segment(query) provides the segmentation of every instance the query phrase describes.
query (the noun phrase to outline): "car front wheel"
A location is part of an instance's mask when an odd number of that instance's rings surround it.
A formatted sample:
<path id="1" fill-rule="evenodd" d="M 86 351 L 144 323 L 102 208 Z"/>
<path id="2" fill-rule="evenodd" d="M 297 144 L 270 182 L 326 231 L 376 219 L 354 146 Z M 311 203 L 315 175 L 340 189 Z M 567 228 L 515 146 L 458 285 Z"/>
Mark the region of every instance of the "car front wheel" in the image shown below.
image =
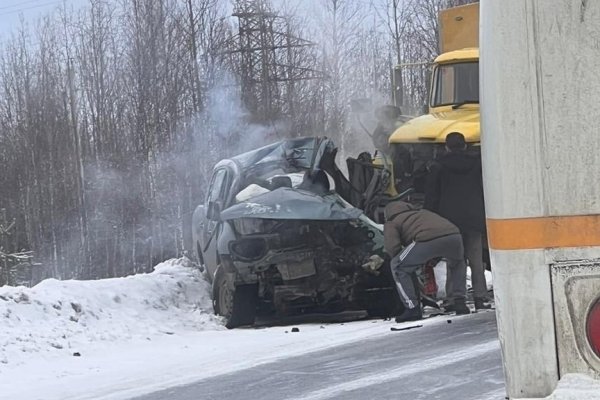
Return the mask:
<path id="1" fill-rule="evenodd" d="M 225 326 L 230 329 L 240 326 L 253 324 L 256 316 L 257 299 L 258 293 L 256 284 L 235 286 L 229 282 L 227 274 L 221 273 L 215 277 L 214 305 L 215 313 L 225 318 Z"/>

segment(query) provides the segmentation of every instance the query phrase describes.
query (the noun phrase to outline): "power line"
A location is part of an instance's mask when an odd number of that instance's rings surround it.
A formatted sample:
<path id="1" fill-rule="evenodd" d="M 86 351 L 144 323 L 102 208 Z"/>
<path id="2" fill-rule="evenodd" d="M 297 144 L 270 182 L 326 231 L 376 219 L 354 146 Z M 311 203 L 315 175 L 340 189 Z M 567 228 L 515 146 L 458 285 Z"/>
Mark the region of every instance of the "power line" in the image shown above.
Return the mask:
<path id="1" fill-rule="evenodd" d="M 61 0 L 57 0 L 59 1 L 54 1 L 42 3 L 39 4 L 21 8 L 16 10 L 12 10 L 7 12 L 0 13 L 0 16 L 10 15 L 12 14 L 19 13 L 23 11 L 39 8 L 44 7 L 51 5 L 57 5 L 63 3 L 63 1 Z M 9 8 L 11 7 L 6 7 Z"/>
<path id="2" fill-rule="evenodd" d="M 10 5 L 8 6 L 4 6 L 0 7 L 0 10 L 10 9 L 12 8 L 19 7 L 24 5 L 33 3 L 37 3 L 40 1 L 45 1 L 43 0 L 28 0 L 26 1 L 22 1 L 17 4 Z"/>

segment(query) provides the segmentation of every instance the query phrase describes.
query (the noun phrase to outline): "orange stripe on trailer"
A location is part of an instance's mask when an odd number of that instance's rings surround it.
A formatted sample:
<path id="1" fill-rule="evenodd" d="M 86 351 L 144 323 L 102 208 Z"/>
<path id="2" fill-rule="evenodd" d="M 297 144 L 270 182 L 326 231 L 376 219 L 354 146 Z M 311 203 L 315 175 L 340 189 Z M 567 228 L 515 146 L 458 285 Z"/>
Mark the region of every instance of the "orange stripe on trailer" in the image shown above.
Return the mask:
<path id="1" fill-rule="evenodd" d="M 581 247 L 600 246 L 600 214 L 592 215 L 562 216 L 506 219 L 487 219 L 487 224 L 489 247 L 496 250 L 512 250 L 535 249 L 566 247 Z"/>

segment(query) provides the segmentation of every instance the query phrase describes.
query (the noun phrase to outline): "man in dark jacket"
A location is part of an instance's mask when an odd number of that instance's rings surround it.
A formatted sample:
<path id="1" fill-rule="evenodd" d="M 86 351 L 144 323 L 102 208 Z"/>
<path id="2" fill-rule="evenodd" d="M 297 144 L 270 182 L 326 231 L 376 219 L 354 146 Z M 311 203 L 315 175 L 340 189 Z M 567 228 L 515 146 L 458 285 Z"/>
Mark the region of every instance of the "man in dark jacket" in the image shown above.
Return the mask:
<path id="1" fill-rule="evenodd" d="M 393 275 L 400 298 L 405 307 L 405 311 L 396 318 L 396 322 L 422 319 L 422 312 L 418 294 L 413 279 L 416 272 L 430 259 L 441 257 L 446 259 L 449 268 L 452 272 L 452 296 L 454 300 L 456 314 L 468 314 L 471 310 L 465 305 L 466 285 L 466 268 L 462 241 L 459 229 L 447 220 L 427 210 L 420 210 L 410 204 L 400 201 L 395 201 L 388 204 L 385 209 L 384 244 L 386 252 L 392 257 L 391 266 Z"/>
<path id="2" fill-rule="evenodd" d="M 467 146 L 463 134 L 454 131 L 446 136 L 446 147 L 447 153 L 438 159 L 431 167 L 426 187 L 424 208 L 437 213 L 450 221 L 459 228 L 462 235 L 464 248 L 471 270 L 475 304 L 476 309 L 491 308 L 486 302 L 487 288 L 484 273 L 482 251 L 482 237 L 485 230 L 485 217 L 481 165 L 481 160 L 479 154 L 469 154 L 466 150 Z M 450 289 L 449 284 L 445 288 Z"/>

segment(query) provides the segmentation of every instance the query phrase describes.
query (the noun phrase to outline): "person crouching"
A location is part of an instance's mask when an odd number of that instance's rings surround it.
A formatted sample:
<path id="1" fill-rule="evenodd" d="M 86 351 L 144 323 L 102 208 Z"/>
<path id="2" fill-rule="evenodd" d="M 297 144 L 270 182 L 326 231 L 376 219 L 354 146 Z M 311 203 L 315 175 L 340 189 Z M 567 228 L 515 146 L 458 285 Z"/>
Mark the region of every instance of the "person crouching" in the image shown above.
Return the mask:
<path id="1" fill-rule="evenodd" d="M 451 296 L 454 300 L 456 314 L 470 314 L 470 309 L 465 305 L 466 289 L 466 268 L 462 238 L 459 229 L 446 219 L 430 211 L 417 208 L 408 203 L 400 201 L 395 201 L 388 204 L 385 209 L 384 244 L 386 252 L 392 257 L 390 266 L 395 281 L 399 296 L 405 308 L 404 312 L 396 318 L 396 322 L 418 320 L 422 318 L 422 312 L 418 290 L 415 284 L 416 272 L 421 268 L 431 259 L 440 257 L 445 259 L 452 273 L 448 275 L 448 279 L 452 279 L 452 292 Z"/>

